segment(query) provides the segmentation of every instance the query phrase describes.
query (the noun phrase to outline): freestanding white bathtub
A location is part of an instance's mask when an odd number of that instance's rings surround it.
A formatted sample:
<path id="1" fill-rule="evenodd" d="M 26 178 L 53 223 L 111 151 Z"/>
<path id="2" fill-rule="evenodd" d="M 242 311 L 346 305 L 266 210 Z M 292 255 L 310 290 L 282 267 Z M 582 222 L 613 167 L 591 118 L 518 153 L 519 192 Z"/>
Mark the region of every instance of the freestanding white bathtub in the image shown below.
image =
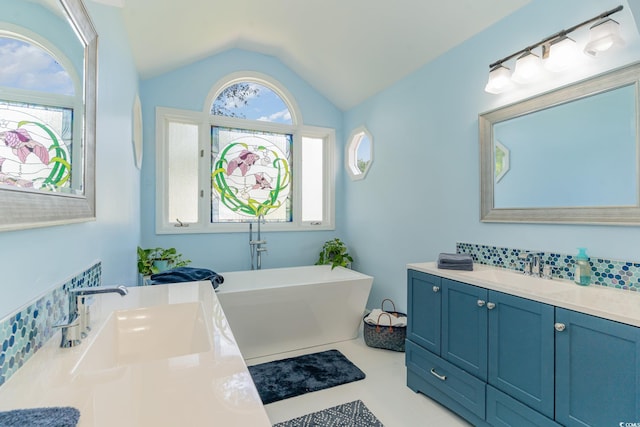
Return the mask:
<path id="1" fill-rule="evenodd" d="M 249 359 L 309 347 L 352 339 L 357 337 L 374 277 L 341 267 L 331 270 L 330 266 L 323 265 L 220 273 L 224 278 L 224 283 L 218 288 L 217 295 L 237 343 L 245 359 Z"/>

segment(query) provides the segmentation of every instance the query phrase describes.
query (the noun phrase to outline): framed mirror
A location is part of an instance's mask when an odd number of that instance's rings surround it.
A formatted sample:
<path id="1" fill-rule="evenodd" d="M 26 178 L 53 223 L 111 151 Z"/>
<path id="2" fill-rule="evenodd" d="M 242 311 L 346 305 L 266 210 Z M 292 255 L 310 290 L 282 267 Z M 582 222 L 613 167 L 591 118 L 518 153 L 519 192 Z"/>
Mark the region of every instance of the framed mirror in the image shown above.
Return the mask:
<path id="1" fill-rule="evenodd" d="M 513 104 L 481 114 L 479 118 L 481 188 L 481 222 L 498 222 L 628 224 L 640 224 L 639 101 L 640 62 Z"/>
<path id="2" fill-rule="evenodd" d="M 81 0 L 0 0 L 3 15 L 0 19 L 0 46 L 3 52 L 3 72 L 0 76 L 0 231 L 40 227 L 95 220 L 95 161 L 97 62 L 97 33 Z"/>

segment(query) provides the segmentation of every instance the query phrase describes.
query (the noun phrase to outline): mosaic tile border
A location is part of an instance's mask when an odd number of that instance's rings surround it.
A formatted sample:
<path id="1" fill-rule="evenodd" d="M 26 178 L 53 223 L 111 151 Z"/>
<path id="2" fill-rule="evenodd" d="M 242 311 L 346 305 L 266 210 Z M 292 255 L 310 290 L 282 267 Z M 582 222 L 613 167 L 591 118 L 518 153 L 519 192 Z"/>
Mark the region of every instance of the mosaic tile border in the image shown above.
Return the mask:
<path id="1" fill-rule="evenodd" d="M 81 287 L 94 286 L 100 286 L 101 282 L 102 270 L 101 262 L 98 262 L 70 280 L 39 298 L 28 306 L 9 316 L 0 320 L 0 387 L 14 373 L 40 348 L 55 334 L 54 325 L 61 323 L 67 315 L 67 290 Z"/>
<path id="2" fill-rule="evenodd" d="M 543 264 L 550 264 L 552 271 L 552 277 L 574 281 L 575 255 L 571 255 L 515 248 L 510 248 L 459 242 L 456 245 L 456 253 L 469 253 L 475 262 L 518 271 L 523 271 L 523 263 L 518 257 L 521 253 L 532 252 L 540 254 Z M 626 290 L 640 292 L 640 263 L 599 258 L 590 258 L 590 264 L 592 271 L 592 284 Z"/>

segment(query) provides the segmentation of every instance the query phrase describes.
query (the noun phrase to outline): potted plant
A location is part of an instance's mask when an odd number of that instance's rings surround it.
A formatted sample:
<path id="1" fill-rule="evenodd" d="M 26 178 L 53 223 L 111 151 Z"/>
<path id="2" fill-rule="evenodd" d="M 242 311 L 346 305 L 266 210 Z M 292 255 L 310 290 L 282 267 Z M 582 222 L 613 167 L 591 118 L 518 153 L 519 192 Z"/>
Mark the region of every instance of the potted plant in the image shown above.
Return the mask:
<path id="1" fill-rule="evenodd" d="M 141 276 L 147 276 L 167 270 L 167 269 L 180 267 L 188 265 L 191 261 L 182 259 L 182 254 L 178 253 L 175 248 L 154 248 L 144 249 L 138 246 L 137 250 L 138 262 L 138 271 Z"/>
<path id="2" fill-rule="evenodd" d="M 318 265 L 331 264 L 333 270 L 337 266 L 347 267 L 348 268 L 353 261 L 353 259 L 347 251 L 346 245 L 338 238 L 335 238 L 324 243 L 318 259 L 315 264 Z"/>

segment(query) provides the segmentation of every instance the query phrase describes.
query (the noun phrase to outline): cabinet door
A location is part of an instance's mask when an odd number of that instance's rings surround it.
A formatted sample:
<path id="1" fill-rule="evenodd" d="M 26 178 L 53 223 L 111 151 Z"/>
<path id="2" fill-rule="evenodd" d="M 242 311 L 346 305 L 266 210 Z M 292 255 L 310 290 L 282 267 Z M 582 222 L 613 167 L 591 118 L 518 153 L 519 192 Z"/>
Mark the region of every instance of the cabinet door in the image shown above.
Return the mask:
<path id="1" fill-rule="evenodd" d="M 487 312 L 486 303 L 488 290 L 442 278 L 442 351 L 441 356 L 453 364 L 483 380 L 487 381 Z"/>
<path id="2" fill-rule="evenodd" d="M 440 356 L 441 336 L 440 332 L 441 322 L 441 278 L 413 270 L 408 270 L 408 315 L 407 338 L 426 349 Z"/>
<path id="3" fill-rule="evenodd" d="M 636 423 L 640 421 L 640 328 L 635 327 L 556 307 L 556 421 L 566 426 L 617 426 L 626 423 Z"/>
<path id="4" fill-rule="evenodd" d="M 488 380 L 491 385 L 550 418 L 554 416 L 554 307 L 549 305 L 490 290 L 488 299 L 489 319 L 489 350 Z"/>

